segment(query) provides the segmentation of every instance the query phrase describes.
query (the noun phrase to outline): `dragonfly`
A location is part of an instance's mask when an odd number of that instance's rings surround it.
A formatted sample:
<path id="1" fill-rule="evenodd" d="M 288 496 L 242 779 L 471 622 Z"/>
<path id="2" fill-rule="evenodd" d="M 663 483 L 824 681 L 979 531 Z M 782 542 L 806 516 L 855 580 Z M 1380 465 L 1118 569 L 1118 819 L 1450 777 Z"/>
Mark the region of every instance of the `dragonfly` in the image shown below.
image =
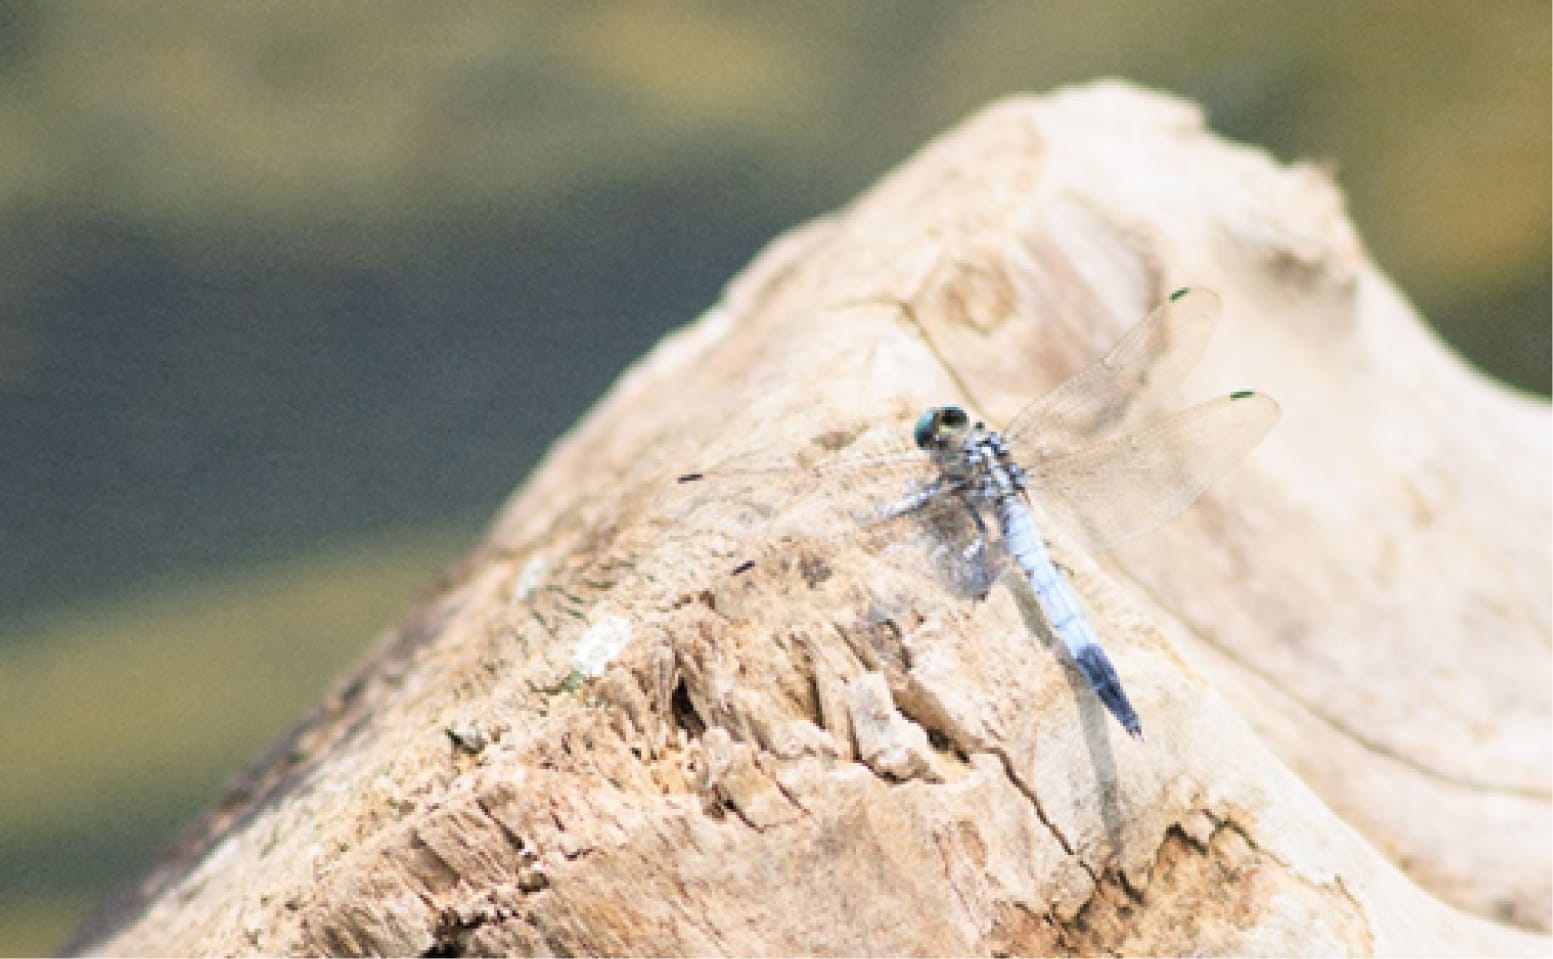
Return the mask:
<path id="1" fill-rule="evenodd" d="M 1016 569 L 1033 593 L 1047 624 L 1101 703 L 1132 738 L 1144 741 L 1141 721 L 1071 582 L 1054 561 L 1041 530 L 1045 521 L 1064 534 L 1060 542 L 1094 554 L 1140 537 L 1180 513 L 1260 442 L 1280 417 L 1278 403 L 1261 392 L 1245 390 L 1225 394 L 1155 420 L 1143 421 L 1197 362 L 1220 311 L 1220 298 L 1205 288 L 1183 288 L 1172 294 L 1099 359 L 1023 408 L 1000 432 L 952 404 L 930 408 L 919 417 L 912 432 L 913 445 L 875 455 L 828 457 L 806 466 L 729 465 L 680 475 L 676 481 L 703 489 L 705 513 L 738 539 L 760 526 L 793 534 L 769 539 L 813 538 L 807 562 L 811 573 L 845 560 L 836 543 L 848 541 L 910 573 L 915 584 L 926 569 L 932 582 L 955 598 L 983 598 L 1008 569 Z M 731 571 L 744 576 L 763 560 L 747 557 Z M 833 533 L 838 516 L 849 528 Z"/>

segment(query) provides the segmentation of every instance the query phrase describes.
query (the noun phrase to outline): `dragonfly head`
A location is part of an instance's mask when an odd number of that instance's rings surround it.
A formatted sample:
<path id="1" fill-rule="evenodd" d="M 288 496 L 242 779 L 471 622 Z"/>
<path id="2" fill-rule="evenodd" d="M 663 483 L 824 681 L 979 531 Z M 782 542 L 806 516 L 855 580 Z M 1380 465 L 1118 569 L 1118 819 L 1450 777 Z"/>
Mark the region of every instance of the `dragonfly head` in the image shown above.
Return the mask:
<path id="1" fill-rule="evenodd" d="M 943 450 L 960 441 L 971 428 L 970 418 L 964 410 L 954 405 L 930 408 L 920 417 L 915 426 L 913 435 L 917 446 L 926 451 Z"/>

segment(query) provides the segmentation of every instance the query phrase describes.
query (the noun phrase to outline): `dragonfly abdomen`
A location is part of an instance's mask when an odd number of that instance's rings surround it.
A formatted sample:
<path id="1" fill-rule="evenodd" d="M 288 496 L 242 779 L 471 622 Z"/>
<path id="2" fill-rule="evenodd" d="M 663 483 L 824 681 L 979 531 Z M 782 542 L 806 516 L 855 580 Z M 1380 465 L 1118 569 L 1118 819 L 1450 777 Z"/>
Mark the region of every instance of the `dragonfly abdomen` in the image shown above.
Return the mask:
<path id="1" fill-rule="evenodd" d="M 1133 738 L 1142 740 L 1141 723 L 1122 686 L 1119 676 L 1100 643 L 1094 628 L 1084 614 L 1075 591 L 1057 569 L 1027 505 L 1018 495 L 1006 495 L 997 501 L 997 514 L 1008 551 L 1023 571 L 1053 631 L 1060 637 L 1088 683 L 1110 712 Z"/>

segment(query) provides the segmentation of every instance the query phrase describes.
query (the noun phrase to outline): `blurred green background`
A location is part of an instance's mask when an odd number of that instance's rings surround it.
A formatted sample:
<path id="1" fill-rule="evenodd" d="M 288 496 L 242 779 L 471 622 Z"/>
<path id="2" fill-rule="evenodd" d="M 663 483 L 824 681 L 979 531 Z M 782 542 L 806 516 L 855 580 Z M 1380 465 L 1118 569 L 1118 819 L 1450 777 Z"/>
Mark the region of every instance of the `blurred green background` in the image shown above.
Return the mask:
<path id="1" fill-rule="evenodd" d="M 116 3 L 53 1 L 0 6 L 0 624 L 0 953 L 52 950 L 108 890 L 131 876 L 301 713 L 463 548 L 540 455 L 636 355 L 714 301 L 720 285 L 777 232 L 844 202 L 930 137 L 996 97 L 1114 74 L 1196 99 L 1218 131 L 1290 158 L 1332 159 L 1371 252 L 1450 342 L 1483 369 L 1530 392 L 1549 391 L 1550 21 L 1549 3 L 1331 2 L 724 4 Z"/>

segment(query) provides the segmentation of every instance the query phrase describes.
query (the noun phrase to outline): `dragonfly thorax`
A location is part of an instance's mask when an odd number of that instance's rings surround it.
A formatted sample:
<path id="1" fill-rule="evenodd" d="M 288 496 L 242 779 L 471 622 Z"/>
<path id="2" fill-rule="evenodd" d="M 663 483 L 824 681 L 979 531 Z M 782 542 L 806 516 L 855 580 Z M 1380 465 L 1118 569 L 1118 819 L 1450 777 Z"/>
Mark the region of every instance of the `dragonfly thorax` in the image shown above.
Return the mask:
<path id="1" fill-rule="evenodd" d="M 1024 472 L 1012 459 L 1007 444 L 997 431 L 989 430 L 979 421 L 973 423 L 963 409 L 954 405 L 930 408 L 919 419 L 914 430 L 914 437 L 919 448 L 929 453 L 935 463 L 954 486 L 990 504 L 1002 497 L 1020 492 L 1024 487 Z"/>

